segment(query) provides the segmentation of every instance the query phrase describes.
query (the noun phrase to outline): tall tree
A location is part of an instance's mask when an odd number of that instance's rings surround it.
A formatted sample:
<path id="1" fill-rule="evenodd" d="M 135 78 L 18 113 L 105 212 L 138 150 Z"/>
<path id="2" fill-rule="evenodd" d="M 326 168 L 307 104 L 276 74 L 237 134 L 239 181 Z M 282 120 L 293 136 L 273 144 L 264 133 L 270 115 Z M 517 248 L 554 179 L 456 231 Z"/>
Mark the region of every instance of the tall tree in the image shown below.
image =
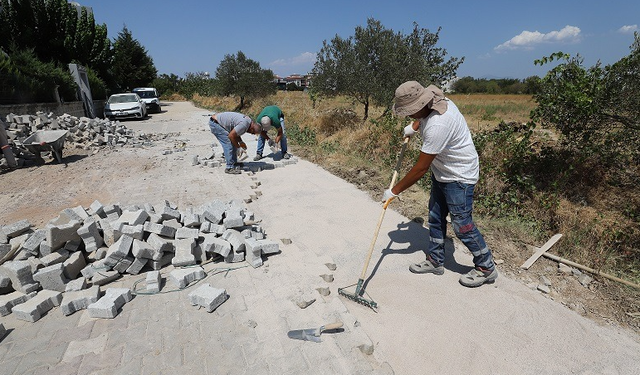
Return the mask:
<path id="1" fill-rule="evenodd" d="M 353 98 L 364 106 L 364 121 L 368 118 L 370 104 L 377 104 L 389 109 L 396 89 L 401 83 L 410 80 L 416 80 L 426 84 L 432 83 L 440 85 L 452 78 L 464 58 L 450 58 L 446 61 L 447 50 L 436 47 L 439 37 L 440 28 L 435 34 L 426 29 L 420 28 L 416 22 L 412 31 L 408 36 L 386 28 L 377 20 L 369 18 L 366 27 L 356 27 L 354 36 L 343 38 L 337 35 L 329 42 L 325 40 L 316 60 L 313 71 L 313 86 L 315 91 L 322 96 L 346 95 Z"/>
<path id="2" fill-rule="evenodd" d="M 237 110 L 244 108 L 246 99 L 258 98 L 267 96 L 276 92 L 277 88 L 274 82 L 274 75 L 272 71 L 268 69 L 262 69 L 259 63 L 246 57 L 243 52 L 238 51 L 236 55 L 226 55 L 220 63 L 216 71 L 216 78 L 219 84 L 221 94 L 226 96 L 235 95 L 240 97 L 240 102 Z"/>
<path id="3" fill-rule="evenodd" d="M 114 42 L 114 57 L 112 69 L 118 89 L 129 91 L 135 87 L 146 86 L 150 85 L 157 75 L 157 70 L 154 65 L 152 58 L 148 55 L 147 51 L 137 40 L 133 38 L 131 33 L 125 25 Z"/>

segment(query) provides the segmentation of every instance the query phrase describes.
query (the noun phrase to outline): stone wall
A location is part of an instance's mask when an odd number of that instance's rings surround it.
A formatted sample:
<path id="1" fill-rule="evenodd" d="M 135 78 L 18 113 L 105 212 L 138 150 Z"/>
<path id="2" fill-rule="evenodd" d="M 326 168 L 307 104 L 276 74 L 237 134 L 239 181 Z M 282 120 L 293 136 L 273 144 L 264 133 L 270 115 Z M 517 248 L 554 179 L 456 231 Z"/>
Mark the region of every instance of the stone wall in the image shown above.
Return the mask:
<path id="1" fill-rule="evenodd" d="M 22 115 L 29 114 L 34 115 L 40 111 L 48 114 L 51 112 L 58 116 L 65 114 L 77 117 L 84 117 L 85 115 L 82 101 L 77 101 L 75 102 L 67 102 L 62 104 L 56 103 L 36 103 L 26 104 L 4 105 L 0 105 L 0 118 L 4 119 L 8 115 L 12 113 L 16 115 Z M 94 101 L 95 112 L 101 119 L 103 116 L 104 104 L 104 100 Z"/>

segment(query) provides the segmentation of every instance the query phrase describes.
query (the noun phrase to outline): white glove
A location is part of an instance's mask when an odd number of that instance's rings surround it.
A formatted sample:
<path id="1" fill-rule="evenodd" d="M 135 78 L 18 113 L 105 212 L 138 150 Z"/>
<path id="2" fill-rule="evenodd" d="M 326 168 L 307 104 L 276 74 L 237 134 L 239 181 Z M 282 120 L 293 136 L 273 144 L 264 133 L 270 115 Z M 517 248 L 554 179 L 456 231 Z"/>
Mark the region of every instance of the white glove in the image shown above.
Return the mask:
<path id="1" fill-rule="evenodd" d="M 382 202 L 387 202 L 389 199 L 399 197 L 391 191 L 391 189 L 386 189 L 383 194 Z"/>
<path id="2" fill-rule="evenodd" d="M 403 131 L 403 136 L 405 137 L 409 137 L 413 136 L 416 132 L 413 128 L 413 123 L 411 123 L 405 127 Z"/>

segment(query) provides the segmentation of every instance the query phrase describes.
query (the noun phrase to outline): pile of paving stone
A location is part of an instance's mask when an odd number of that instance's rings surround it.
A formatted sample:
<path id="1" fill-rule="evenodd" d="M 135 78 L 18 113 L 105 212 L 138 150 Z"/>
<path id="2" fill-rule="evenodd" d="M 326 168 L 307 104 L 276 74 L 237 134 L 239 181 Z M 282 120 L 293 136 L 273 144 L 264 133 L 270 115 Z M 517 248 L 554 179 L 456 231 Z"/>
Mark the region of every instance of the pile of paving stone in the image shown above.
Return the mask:
<path id="1" fill-rule="evenodd" d="M 111 121 L 107 119 L 80 117 L 80 118 L 66 114 L 57 117 L 52 113 L 46 114 L 38 111 L 35 115 L 19 115 L 11 114 L 7 115 L 4 124 L 9 141 L 18 146 L 22 145 L 24 140 L 36 131 L 55 130 L 66 130 L 65 147 L 70 147 L 86 149 L 109 146 L 114 147 L 138 147 L 150 144 L 159 137 L 166 137 L 167 135 L 146 134 L 142 133 L 136 134 L 118 121 Z M 14 151 L 19 167 L 22 163 L 20 159 L 29 159 L 29 156 L 24 149 L 17 147 Z"/>
<path id="2" fill-rule="evenodd" d="M 263 257 L 281 252 L 278 243 L 268 239 L 251 211 L 247 210 L 239 199 L 226 202 L 217 199 L 199 207 L 181 210 L 169 202 L 156 207 L 149 204 L 121 207 L 117 204 L 104 205 L 96 200 L 87 210 L 81 206 L 65 209 L 42 229 L 33 229 L 27 219 L 0 227 L 0 316 L 12 313 L 19 319 L 34 322 L 55 306 L 60 306 L 64 316 L 82 309 L 88 309 L 89 316 L 96 318 L 114 318 L 122 306 L 132 298 L 132 290 L 127 288 L 108 288 L 103 292 L 102 287 L 126 274 L 135 275 L 146 272 L 146 293 L 158 293 L 162 284 L 160 270 L 166 266 L 173 265 L 167 281 L 181 289 L 207 276 L 202 266 L 204 262 L 247 263 L 255 268 L 263 265 Z M 210 312 L 226 300 L 226 291 L 204 284 L 188 295 L 192 304 L 204 307 Z"/>

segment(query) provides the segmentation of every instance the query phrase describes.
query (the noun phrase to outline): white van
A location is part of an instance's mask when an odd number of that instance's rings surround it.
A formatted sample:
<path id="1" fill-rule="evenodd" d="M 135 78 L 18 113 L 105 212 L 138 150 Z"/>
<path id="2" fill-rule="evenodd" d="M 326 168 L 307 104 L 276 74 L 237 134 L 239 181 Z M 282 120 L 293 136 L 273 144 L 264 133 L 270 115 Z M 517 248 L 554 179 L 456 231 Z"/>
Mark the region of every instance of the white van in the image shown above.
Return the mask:
<path id="1" fill-rule="evenodd" d="M 161 112 L 161 107 L 158 93 L 156 89 L 151 87 L 142 87 L 140 88 L 133 88 L 132 92 L 136 93 L 143 101 L 146 105 L 148 111 L 157 113 Z"/>

